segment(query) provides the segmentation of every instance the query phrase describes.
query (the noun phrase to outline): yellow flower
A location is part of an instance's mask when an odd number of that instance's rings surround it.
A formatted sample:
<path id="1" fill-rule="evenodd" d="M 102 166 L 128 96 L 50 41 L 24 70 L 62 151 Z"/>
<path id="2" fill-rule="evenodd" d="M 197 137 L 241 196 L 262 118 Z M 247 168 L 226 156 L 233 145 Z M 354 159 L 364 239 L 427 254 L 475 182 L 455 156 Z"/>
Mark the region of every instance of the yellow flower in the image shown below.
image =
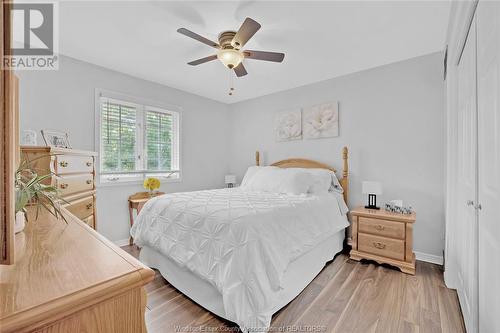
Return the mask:
<path id="1" fill-rule="evenodd" d="M 150 177 L 145 179 L 143 184 L 144 188 L 149 190 L 152 191 L 159 188 L 161 184 L 159 179 L 152 177 Z"/>

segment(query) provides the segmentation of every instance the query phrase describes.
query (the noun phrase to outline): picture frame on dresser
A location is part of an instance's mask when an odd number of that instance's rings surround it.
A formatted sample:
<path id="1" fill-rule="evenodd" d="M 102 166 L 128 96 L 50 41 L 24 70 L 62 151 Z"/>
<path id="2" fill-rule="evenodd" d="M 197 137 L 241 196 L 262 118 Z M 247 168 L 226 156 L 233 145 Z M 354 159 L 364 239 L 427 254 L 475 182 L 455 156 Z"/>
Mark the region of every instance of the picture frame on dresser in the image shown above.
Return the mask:
<path id="1" fill-rule="evenodd" d="M 42 137 L 44 141 L 47 146 L 65 148 L 71 149 L 71 146 L 68 133 L 62 132 L 62 131 L 46 129 L 42 129 L 41 132 Z"/>

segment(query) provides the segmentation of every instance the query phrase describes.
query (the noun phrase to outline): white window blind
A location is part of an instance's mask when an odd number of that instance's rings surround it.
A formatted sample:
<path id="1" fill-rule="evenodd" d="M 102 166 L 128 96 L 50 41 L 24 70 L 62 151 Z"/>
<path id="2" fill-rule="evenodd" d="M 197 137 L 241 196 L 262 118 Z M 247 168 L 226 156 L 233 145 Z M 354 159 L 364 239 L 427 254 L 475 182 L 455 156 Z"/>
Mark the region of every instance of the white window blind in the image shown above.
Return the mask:
<path id="1" fill-rule="evenodd" d="M 137 181 L 151 176 L 162 178 L 176 179 L 180 178 L 179 161 L 179 113 L 159 108 L 108 97 L 101 95 L 99 103 L 100 133 L 99 137 L 100 145 L 100 182 L 112 182 Z"/>
<path id="2" fill-rule="evenodd" d="M 101 125 L 101 135 L 102 155 L 101 171 L 106 172 L 136 171 L 136 158 L 137 154 L 136 149 L 137 113 L 137 107 L 123 102 L 111 100 L 107 98 L 101 101 L 102 118 Z"/>

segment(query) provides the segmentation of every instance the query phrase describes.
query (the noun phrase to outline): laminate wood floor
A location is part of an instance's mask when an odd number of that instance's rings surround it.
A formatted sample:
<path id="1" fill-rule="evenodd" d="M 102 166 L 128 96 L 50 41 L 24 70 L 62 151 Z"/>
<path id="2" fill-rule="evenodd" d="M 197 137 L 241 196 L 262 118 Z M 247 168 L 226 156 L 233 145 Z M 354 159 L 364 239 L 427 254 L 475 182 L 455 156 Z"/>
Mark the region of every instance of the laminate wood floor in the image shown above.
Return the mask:
<path id="1" fill-rule="evenodd" d="M 445 332 L 456 333 L 465 332 L 462 314 L 459 305 L 456 291 L 446 288 L 444 284 L 442 271 L 440 266 L 417 261 L 416 276 L 406 275 L 394 269 L 368 262 L 358 262 L 348 259 L 347 254 L 340 254 L 324 268 L 318 276 L 290 303 L 273 316 L 271 332 L 410 332 Z M 236 325 L 214 315 L 192 301 L 174 288 L 156 271 L 155 279 L 146 286 L 148 297 L 145 317 L 148 332 L 239 332 Z M 140 250 L 135 246 L 124 246 L 123 249 L 137 258 Z"/>

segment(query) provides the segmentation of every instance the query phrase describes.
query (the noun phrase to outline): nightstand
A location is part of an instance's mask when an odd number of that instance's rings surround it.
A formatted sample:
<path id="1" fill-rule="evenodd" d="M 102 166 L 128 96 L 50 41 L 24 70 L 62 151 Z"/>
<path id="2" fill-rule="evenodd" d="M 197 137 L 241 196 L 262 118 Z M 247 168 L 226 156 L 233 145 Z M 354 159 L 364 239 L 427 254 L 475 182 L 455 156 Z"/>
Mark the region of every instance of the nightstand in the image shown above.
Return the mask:
<path id="1" fill-rule="evenodd" d="M 152 198 L 166 193 L 162 192 L 157 191 L 153 193 L 152 197 L 149 192 L 139 192 L 129 196 L 128 200 L 129 206 L 129 211 L 130 225 L 132 228 L 134 221 L 134 217 L 133 212 L 134 208 L 137 212 L 137 214 L 138 214 L 146 202 Z M 129 241 L 129 245 L 133 245 L 133 239 L 130 235 Z"/>
<path id="2" fill-rule="evenodd" d="M 402 272 L 415 275 L 415 255 L 413 252 L 413 225 L 416 220 L 416 213 L 408 215 L 388 212 L 384 210 L 373 210 L 360 207 L 351 211 L 352 221 L 352 249 L 350 252 L 350 258 L 354 260 L 368 259 L 398 267 Z"/>

